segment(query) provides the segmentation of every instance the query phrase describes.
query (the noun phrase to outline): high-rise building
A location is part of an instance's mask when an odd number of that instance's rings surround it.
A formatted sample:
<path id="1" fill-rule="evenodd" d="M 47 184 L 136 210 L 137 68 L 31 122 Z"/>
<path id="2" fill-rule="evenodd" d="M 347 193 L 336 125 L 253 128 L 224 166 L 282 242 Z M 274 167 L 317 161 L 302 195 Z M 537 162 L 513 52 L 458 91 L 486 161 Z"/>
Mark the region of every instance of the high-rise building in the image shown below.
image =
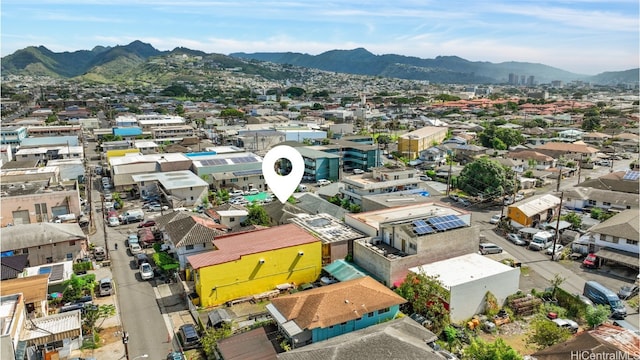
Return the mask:
<path id="1" fill-rule="evenodd" d="M 535 85 L 535 79 L 533 75 L 530 75 L 527 80 L 527 85 L 531 86 Z"/>
<path id="2" fill-rule="evenodd" d="M 512 85 L 516 85 L 517 83 L 517 79 L 518 79 L 517 75 L 513 73 L 509 73 L 508 78 L 508 83 Z"/>
<path id="3" fill-rule="evenodd" d="M 526 75 L 521 75 L 520 78 L 520 83 L 518 84 L 522 85 L 525 85 L 526 83 Z"/>

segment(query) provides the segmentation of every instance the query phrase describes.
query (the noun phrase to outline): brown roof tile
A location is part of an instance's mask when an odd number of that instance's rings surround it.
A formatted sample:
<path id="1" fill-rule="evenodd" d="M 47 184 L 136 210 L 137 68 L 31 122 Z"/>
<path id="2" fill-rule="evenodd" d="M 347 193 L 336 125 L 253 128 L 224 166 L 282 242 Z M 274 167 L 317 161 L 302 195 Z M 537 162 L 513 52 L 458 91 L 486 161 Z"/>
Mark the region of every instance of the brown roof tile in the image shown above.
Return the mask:
<path id="1" fill-rule="evenodd" d="M 22 293 L 24 295 L 25 303 L 31 303 L 39 301 L 46 301 L 47 297 L 49 274 L 45 274 L 41 275 L 37 275 L 28 277 L 5 280 L 0 282 L 0 295 L 9 295 L 18 293 Z"/>
<path id="2" fill-rule="evenodd" d="M 317 288 L 273 299 L 272 303 L 281 314 L 288 320 L 294 320 L 301 329 L 323 328 L 351 320 L 357 319 L 370 312 L 395 305 L 404 304 L 406 300 L 372 278 L 367 276 L 364 277 Z"/>

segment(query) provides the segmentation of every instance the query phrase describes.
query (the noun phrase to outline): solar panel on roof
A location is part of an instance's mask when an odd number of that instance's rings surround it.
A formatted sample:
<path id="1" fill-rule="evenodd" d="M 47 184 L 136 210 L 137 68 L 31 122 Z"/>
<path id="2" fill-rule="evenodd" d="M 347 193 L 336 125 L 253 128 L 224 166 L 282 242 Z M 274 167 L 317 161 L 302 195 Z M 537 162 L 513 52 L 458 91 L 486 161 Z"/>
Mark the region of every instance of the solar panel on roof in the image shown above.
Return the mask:
<path id="1" fill-rule="evenodd" d="M 413 226 L 417 227 L 420 226 L 425 226 L 428 224 L 423 220 L 416 220 L 412 222 Z"/>
<path id="2" fill-rule="evenodd" d="M 430 234 L 431 233 L 435 232 L 430 226 L 426 225 L 421 225 L 423 226 L 418 226 L 414 228 L 414 232 L 418 235 Z"/>
<path id="3" fill-rule="evenodd" d="M 639 179 L 640 177 L 640 172 L 638 171 L 634 171 L 628 170 L 623 177 L 623 180 L 630 180 L 634 181 Z"/>
<path id="4" fill-rule="evenodd" d="M 457 228 L 463 227 L 467 224 L 455 215 L 447 215 L 440 217 L 434 217 L 427 219 L 428 223 L 435 228 L 440 231 L 444 231 Z"/>
<path id="5" fill-rule="evenodd" d="M 231 158 L 231 161 L 236 164 L 241 163 L 246 163 L 255 162 L 259 161 L 254 157 L 249 156 L 245 157 L 239 157 Z"/>

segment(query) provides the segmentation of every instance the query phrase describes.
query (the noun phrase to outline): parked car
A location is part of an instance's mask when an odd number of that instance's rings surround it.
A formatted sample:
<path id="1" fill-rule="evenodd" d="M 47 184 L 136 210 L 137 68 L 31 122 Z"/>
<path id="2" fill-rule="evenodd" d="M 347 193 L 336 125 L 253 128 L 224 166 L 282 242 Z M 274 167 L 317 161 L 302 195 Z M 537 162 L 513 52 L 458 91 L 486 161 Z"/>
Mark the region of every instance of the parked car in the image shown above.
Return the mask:
<path id="1" fill-rule="evenodd" d="M 503 249 L 499 246 L 495 244 L 491 243 L 481 243 L 483 244 L 479 244 L 479 250 L 480 254 L 484 255 L 491 254 L 502 253 Z"/>
<path id="2" fill-rule="evenodd" d="M 112 193 L 109 192 L 105 192 L 104 195 L 104 200 L 107 201 L 111 201 L 113 200 L 113 196 Z"/>
<path id="3" fill-rule="evenodd" d="M 514 244 L 520 246 L 524 246 L 528 243 L 526 241 L 522 239 L 520 235 L 515 233 L 510 233 L 507 235 L 507 239 Z"/>
<path id="4" fill-rule="evenodd" d="M 514 203 L 514 201 L 512 197 L 510 196 L 508 196 L 503 199 L 503 205 L 510 205 Z"/>
<path id="5" fill-rule="evenodd" d="M 520 201 L 524 199 L 524 195 L 522 194 L 516 194 L 515 199 L 514 197 L 514 201 Z"/>
<path id="6" fill-rule="evenodd" d="M 139 268 L 139 272 L 142 280 L 149 280 L 154 278 L 154 273 L 153 269 L 149 263 L 142 263 Z"/>
<path id="7" fill-rule="evenodd" d="M 244 192 L 242 190 L 236 189 L 229 192 L 229 194 L 230 197 L 235 197 L 244 195 Z"/>
<path id="8" fill-rule="evenodd" d="M 623 286 L 622 286 L 618 293 L 619 298 L 623 300 L 625 300 L 633 297 L 639 294 L 639 286 L 635 285 L 625 285 Z"/>
<path id="9" fill-rule="evenodd" d="M 497 224 L 499 223 L 501 219 L 501 215 L 497 214 L 494 214 L 490 219 L 490 224 Z"/>
<path id="10" fill-rule="evenodd" d="M 102 296 L 108 296 L 113 294 L 113 287 L 112 280 L 109 278 L 105 278 L 100 280 L 99 285 L 99 295 Z"/>
<path id="11" fill-rule="evenodd" d="M 194 349 L 200 347 L 201 343 L 200 337 L 196 328 L 193 324 L 185 324 L 180 327 L 177 335 L 181 344 L 183 349 L 186 350 Z"/>
<path id="12" fill-rule="evenodd" d="M 331 184 L 331 181 L 325 179 L 321 179 L 317 181 L 317 186 L 325 186 Z"/>
<path id="13" fill-rule="evenodd" d="M 353 170 L 353 174 L 359 175 L 357 174 L 363 174 L 365 171 L 361 169 L 355 169 Z"/>
<path id="14" fill-rule="evenodd" d="M 120 221 L 119 221 L 118 217 L 109 217 L 108 220 L 108 226 L 113 227 L 118 226 L 120 225 Z"/>
<path id="15" fill-rule="evenodd" d="M 185 360 L 185 359 L 184 355 L 180 352 L 174 352 L 176 351 L 169 353 L 166 358 L 166 360 Z"/>
<path id="16" fill-rule="evenodd" d="M 578 324 L 574 321 L 569 319 L 561 318 L 558 318 L 550 320 L 553 322 L 559 327 L 564 328 L 568 330 L 573 333 L 576 333 L 578 330 Z"/>
<path id="17" fill-rule="evenodd" d="M 558 254 L 563 250 L 564 246 L 560 244 L 556 244 L 555 247 L 555 252 L 554 250 L 554 246 L 552 246 L 546 249 L 546 253 L 547 255 Z"/>
<path id="18" fill-rule="evenodd" d="M 150 212 L 152 212 L 164 210 L 168 210 L 168 206 L 154 205 L 148 208 L 149 213 Z"/>
<path id="19" fill-rule="evenodd" d="M 138 228 L 151 227 L 155 226 L 156 224 L 155 220 L 148 220 L 141 222 L 138 226 Z"/>
<path id="20" fill-rule="evenodd" d="M 134 255 L 142 253 L 143 250 L 139 243 L 132 243 L 134 244 L 130 244 L 129 248 L 132 255 Z"/>
<path id="21" fill-rule="evenodd" d="M 422 181 L 432 181 L 432 177 L 431 179 L 430 177 L 425 175 L 422 175 L 418 178 Z"/>
<path id="22" fill-rule="evenodd" d="M 261 192 L 257 189 L 253 188 L 249 190 L 244 194 L 247 195 L 257 195 Z"/>
<path id="23" fill-rule="evenodd" d="M 469 200 L 462 198 L 458 198 L 458 203 L 466 207 L 471 206 L 471 202 Z"/>

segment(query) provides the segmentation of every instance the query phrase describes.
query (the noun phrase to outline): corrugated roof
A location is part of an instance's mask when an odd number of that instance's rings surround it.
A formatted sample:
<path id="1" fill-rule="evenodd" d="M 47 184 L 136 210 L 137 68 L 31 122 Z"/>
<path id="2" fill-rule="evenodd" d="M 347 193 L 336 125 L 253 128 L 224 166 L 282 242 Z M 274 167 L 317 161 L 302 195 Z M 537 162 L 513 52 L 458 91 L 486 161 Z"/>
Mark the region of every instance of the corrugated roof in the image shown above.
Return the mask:
<path id="1" fill-rule="evenodd" d="M 640 197 L 636 196 L 630 196 L 626 193 L 619 192 L 588 187 L 574 187 L 565 191 L 565 198 L 572 198 L 584 200 L 594 200 L 598 202 L 607 202 L 615 206 L 626 208 L 626 206 L 630 206 L 634 208 L 638 208 L 640 201 Z"/>
<path id="2" fill-rule="evenodd" d="M 81 335 L 81 320 L 80 309 L 74 311 L 56 314 L 40 318 L 36 318 L 32 320 L 33 327 L 26 327 L 20 339 L 28 342 L 28 345 L 40 345 L 57 341 L 74 338 Z"/>
<path id="3" fill-rule="evenodd" d="M 204 253 L 191 256 L 189 256 L 187 260 L 195 270 L 203 267 L 210 266 L 240 259 L 243 255 L 252 254 L 321 241 L 309 234 L 294 224 L 289 224 L 256 231 L 242 233 L 235 235 L 230 235 L 220 238 L 214 240 L 214 246 L 218 249 Z"/>
<path id="4" fill-rule="evenodd" d="M 21 293 L 23 294 L 25 303 L 32 303 L 47 300 L 49 274 L 41 274 L 43 275 L 38 275 L 21 278 L 12 279 L 0 281 L 0 294 L 1 296 Z"/>
<path id="5" fill-rule="evenodd" d="M 222 356 L 226 360 L 271 360 L 277 358 L 277 354 L 271 342 L 268 337 L 264 327 L 261 327 L 256 329 L 227 338 L 217 342 L 217 347 Z"/>
<path id="6" fill-rule="evenodd" d="M 85 240 L 86 236 L 80 227 L 78 223 L 48 223 L 44 222 L 42 223 L 24 224 L 1 228 L 0 231 L 0 237 L 2 240 L 2 246 L 3 250 L 7 250 L 20 249 L 43 245 L 48 245 L 52 243 L 57 243 L 75 240 Z"/>
<path id="7" fill-rule="evenodd" d="M 581 144 L 568 143 L 558 142 L 549 142 L 539 146 L 535 149 L 543 150 L 547 150 L 578 153 L 593 154 L 598 153 L 598 150 L 594 148 L 587 145 Z"/>
<path id="8" fill-rule="evenodd" d="M 273 306 L 288 320 L 294 320 L 301 329 L 326 328 L 333 325 L 360 318 L 367 313 L 403 303 L 407 301 L 369 276 L 359 278 L 279 297 L 272 300 Z"/>
<path id="9" fill-rule="evenodd" d="M 518 204 L 509 206 L 510 207 L 518 208 L 525 216 L 530 217 L 537 214 L 541 213 L 549 209 L 557 207 L 560 203 L 560 198 L 550 194 L 546 194 L 539 197 L 535 198 L 522 202 Z"/>

